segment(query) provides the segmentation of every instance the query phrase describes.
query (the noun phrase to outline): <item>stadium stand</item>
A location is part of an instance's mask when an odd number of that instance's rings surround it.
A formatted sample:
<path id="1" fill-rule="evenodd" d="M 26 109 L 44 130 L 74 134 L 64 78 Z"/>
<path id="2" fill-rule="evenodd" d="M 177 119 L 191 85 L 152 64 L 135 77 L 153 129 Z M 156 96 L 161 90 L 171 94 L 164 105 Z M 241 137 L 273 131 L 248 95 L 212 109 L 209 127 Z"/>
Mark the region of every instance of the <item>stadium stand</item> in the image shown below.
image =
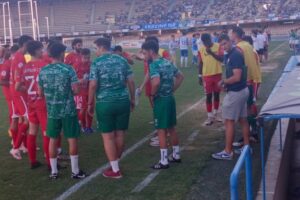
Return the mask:
<path id="1" fill-rule="evenodd" d="M 46 34 L 47 30 L 45 17 L 49 17 L 50 27 L 50 32 L 58 34 L 72 34 L 78 32 L 83 33 L 87 33 L 95 31 L 118 30 L 125 29 L 135 25 L 152 24 L 174 22 L 186 19 L 199 20 L 213 20 L 217 22 L 257 19 L 265 19 L 295 16 L 300 17 L 300 9 L 298 5 L 298 0 L 227 0 L 159 0 L 155 1 L 149 0 L 72 0 L 38 0 L 38 5 L 40 32 Z M 17 0 L 11 1 L 12 25 L 14 35 L 19 35 L 20 31 L 19 24 L 19 20 L 17 4 Z M 31 21 L 29 16 L 22 16 L 23 33 L 30 32 Z M 29 8 L 22 5 L 22 13 L 29 12 Z M 0 31 L 3 31 L 3 20 L 0 20 Z"/>

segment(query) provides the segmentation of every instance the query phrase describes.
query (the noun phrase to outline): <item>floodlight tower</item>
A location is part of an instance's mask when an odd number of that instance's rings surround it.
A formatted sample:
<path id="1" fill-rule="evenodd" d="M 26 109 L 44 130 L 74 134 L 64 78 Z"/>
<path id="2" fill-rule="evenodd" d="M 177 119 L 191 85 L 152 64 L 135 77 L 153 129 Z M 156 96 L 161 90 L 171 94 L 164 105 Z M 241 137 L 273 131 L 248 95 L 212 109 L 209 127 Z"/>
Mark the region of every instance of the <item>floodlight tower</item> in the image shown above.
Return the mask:
<path id="1" fill-rule="evenodd" d="M 4 44 L 7 44 L 8 38 L 9 38 L 11 46 L 13 43 L 12 28 L 10 10 L 10 6 L 9 2 L 2 2 L 4 3 L 0 3 L 2 6 L 2 10 L 3 26 L 3 32 L 4 32 L 3 36 L 4 40 Z"/>

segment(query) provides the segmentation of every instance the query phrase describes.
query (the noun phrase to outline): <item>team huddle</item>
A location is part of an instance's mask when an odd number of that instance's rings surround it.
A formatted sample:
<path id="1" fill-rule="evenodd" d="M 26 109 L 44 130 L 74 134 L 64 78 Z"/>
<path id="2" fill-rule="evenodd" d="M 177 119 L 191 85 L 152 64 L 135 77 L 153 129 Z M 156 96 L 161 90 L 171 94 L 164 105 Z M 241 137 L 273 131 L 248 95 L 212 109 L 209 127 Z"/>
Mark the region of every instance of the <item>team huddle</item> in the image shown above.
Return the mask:
<path id="1" fill-rule="evenodd" d="M 160 160 L 151 167 L 156 170 L 169 168 L 169 163 L 181 163 L 179 140 L 175 127 L 177 123 L 176 118 L 176 102 L 173 94 L 180 86 L 184 79 L 183 73 L 175 66 L 175 62 L 172 58 L 174 49 L 169 53 L 159 47 L 159 40 L 152 36 L 147 37 L 138 54 L 131 55 L 125 54 L 119 46 L 111 50 L 111 40 L 107 38 L 99 38 L 94 43 L 96 47 L 96 59 L 91 62 L 91 50 L 82 47 L 83 43 L 81 39 L 74 39 L 72 43 L 72 52 L 66 55 L 66 46 L 57 41 L 50 41 L 45 49 L 41 42 L 35 41 L 29 36 L 24 35 L 19 38 L 18 46 L 10 47 L 6 46 L 1 49 L 1 55 L 3 59 L 1 66 L 1 80 L 0 80 L 9 110 L 10 127 L 9 132 L 12 139 L 12 148 L 9 153 L 17 160 L 22 160 L 21 151 L 28 151 L 31 170 L 42 166 L 36 157 L 37 151 L 36 139 L 40 127 L 43 137 L 43 148 L 45 161 L 50 171 L 49 179 L 57 179 L 59 175 L 58 155 L 61 149 L 61 138 L 67 138 L 72 172 L 71 177 L 75 179 L 83 179 L 88 175 L 79 167 L 78 146 L 78 139 L 81 133 L 89 134 L 95 132 L 92 128 L 93 116 L 97 116 L 97 128 L 102 135 L 105 152 L 111 166 L 102 173 L 104 177 L 117 179 L 123 177 L 118 163 L 124 148 L 124 137 L 129 125 L 130 115 L 137 103 L 137 98 L 144 89 L 153 110 L 154 124 L 157 135 L 151 140 L 160 147 Z M 259 58 L 251 43 L 251 38 L 246 36 L 241 28 L 236 27 L 232 31 L 231 39 L 227 34 L 223 34 L 218 38 L 218 42 L 214 42 L 209 33 L 201 34 L 202 47 L 198 50 L 199 74 L 199 83 L 204 86 L 206 93 L 206 105 L 208 117 L 204 124 L 210 126 L 216 121 L 225 121 L 226 135 L 226 146 L 223 151 L 213 154 L 213 158 L 231 160 L 233 156 L 234 123 L 239 121 L 242 127 L 243 139 L 240 146 L 249 144 L 250 129 L 253 140 L 257 139 L 257 131 L 255 118 L 257 113 L 255 103 L 258 87 L 261 82 L 261 76 Z M 133 59 L 144 60 L 145 74 L 143 83 L 136 91 L 133 72 L 129 64 L 133 64 Z M 182 53 L 181 65 L 187 67 L 188 41 L 187 36 L 181 37 Z M 222 118 L 217 115 L 219 107 L 221 90 L 226 92 L 222 106 Z M 168 136 L 172 147 L 172 155 L 168 153 Z M 222 65 L 225 65 L 225 77 L 222 79 Z M 30 62 L 25 59 L 26 53 L 30 55 Z"/>

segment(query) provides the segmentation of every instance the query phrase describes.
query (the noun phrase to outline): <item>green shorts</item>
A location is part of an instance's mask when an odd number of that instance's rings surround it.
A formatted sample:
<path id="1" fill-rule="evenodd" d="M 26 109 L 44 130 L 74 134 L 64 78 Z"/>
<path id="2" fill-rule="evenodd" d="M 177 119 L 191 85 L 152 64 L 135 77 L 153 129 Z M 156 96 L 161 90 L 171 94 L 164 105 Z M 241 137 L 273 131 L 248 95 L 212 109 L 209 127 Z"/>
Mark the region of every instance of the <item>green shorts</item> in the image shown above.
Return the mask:
<path id="1" fill-rule="evenodd" d="M 154 102 L 154 106 L 153 110 L 154 114 L 155 128 L 158 129 L 166 129 L 174 127 L 177 123 L 176 114 L 176 105 L 175 100 L 173 96 L 168 96 L 170 97 L 160 97 L 155 99 Z"/>
<path id="2" fill-rule="evenodd" d="M 126 101 L 122 102 L 97 102 L 96 105 L 96 113 L 98 124 L 98 129 L 103 133 L 109 133 L 115 131 L 120 130 L 124 131 L 128 129 L 129 124 L 130 112 L 130 103 L 129 101 Z"/>
<path id="3" fill-rule="evenodd" d="M 51 138 L 57 138 L 60 134 L 62 130 L 64 135 L 67 138 L 78 138 L 80 134 L 80 126 L 78 120 L 77 115 L 75 116 L 69 116 L 62 119 L 56 119 L 48 118 L 47 125 L 47 136 Z"/>

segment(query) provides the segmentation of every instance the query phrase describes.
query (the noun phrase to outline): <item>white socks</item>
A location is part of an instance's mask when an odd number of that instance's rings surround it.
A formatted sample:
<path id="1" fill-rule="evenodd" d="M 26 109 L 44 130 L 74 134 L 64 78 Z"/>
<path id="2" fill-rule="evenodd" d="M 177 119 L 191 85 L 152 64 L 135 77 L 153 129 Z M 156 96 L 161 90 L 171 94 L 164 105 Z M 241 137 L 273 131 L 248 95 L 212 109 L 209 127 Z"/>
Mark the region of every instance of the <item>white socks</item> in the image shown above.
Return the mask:
<path id="1" fill-rule="evenodd" d="M 180 148 L 177 144 L 177 146 L 173 146 L 173 158 L 178 159 L 180 159 Z"/>
<path id="2" fill-rule="evenodd" d="M 161 154 L 161 158 L 160 163 L 164 165 L 167 165 L 168 163 L 168 149 L 160 149 Z"/>
<path id="3" fill-rule="evenodd" d="M 181 59 L 181 67 L 183 67 L 183 65 L 184 57 L 181 57 L 180 61 Z"/>
<path id="4" fill-rule="evenodd" d="M 187 69 L 188 65 L 187 67 L 188 61 L 188 57 L 185 57 L 185 66 Z"/>
<path id="5" fill-rule="evenodd" d="M 50 158 L 51 173 L 53 174 L 57 174 L 58 173 L 57 164 L 57 158 Z"/>
<path id="6" fill-rule="evenodd" d="M 207 113 L 208 117 L 209 118 L 213 118 L 214 116 L 215 115 L 211 112 L 209 112 Z"/>
<path id="7" fill-rule="evenodd" d="M 116 161 L 110 161 L 110 164 L 112 168 L 113 172 L 115 172 L 115 173 L 121 170 L 119 168 L 118 160 L 114 160 Z"/>
<path id="8" fill-rule="evenodd" d="M 79 173 L 78 157 L 78 155 L 70 155 L 71 163 L 71 165 L 72 173 L 77 174 Z"/>

